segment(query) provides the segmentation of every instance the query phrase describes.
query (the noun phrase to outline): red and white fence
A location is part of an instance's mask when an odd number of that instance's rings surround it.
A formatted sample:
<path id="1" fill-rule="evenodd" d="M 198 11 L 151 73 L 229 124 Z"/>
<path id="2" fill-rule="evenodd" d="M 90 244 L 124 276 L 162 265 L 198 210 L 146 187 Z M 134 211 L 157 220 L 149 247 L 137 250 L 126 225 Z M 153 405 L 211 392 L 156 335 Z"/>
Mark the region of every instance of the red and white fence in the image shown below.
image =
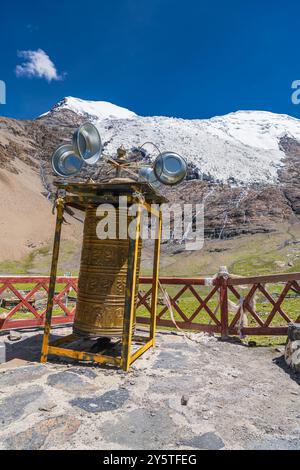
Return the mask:
<path id="1" fill-rule="evenodd" d="M 214 279 L 196 278 L 180 278 L 164 277 L 160 278 L 160 283 L 168 293 L 171 302 L 177 325 L 181 328 L 199 331 L 218 333 L 224 336 L 240 334 L 247 335 L 285 335 L 287 331 L 287 324 L 292 321 L 300 322 L 300 273 L 294 273 L 243 278 L 228 278 L 220 276 Z M 31 276 L 0 276 L 0 330 L 42 326 L 44 322 L 49 281 L 49 277 Z M 76 307 L 77 277 L 57 277 L 54 307 L 53 324 L 63 324 L 72 323 Z M 151 278 L 141 277 L 138 299 L 137 319 L 139 323 L 148 323 L 151 304 Z M 157 322 L 158 326 L 174 328 L 174 324 L 170 316 L 169 310 L 160 295 L 158 305 Z M 247 323 L 241 323 L 241 311 L 247 316 Z"/>

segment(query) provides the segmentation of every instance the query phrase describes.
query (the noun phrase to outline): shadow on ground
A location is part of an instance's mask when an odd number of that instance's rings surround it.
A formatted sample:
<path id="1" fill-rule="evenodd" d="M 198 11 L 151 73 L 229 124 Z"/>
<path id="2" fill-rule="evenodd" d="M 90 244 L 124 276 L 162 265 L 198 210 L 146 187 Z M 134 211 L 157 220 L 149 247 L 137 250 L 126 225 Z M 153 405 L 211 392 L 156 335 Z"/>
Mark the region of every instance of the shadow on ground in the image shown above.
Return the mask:
<path id="1" fill-rule="evenodd" d="M 274 363 L 279 367 L 293 380 L 299 385 L 300 385 L 300 373 L 295 372 L 295 371 L 286 364 L 284 357 L 284 355 L 278 357 L 273 360 Z"/>

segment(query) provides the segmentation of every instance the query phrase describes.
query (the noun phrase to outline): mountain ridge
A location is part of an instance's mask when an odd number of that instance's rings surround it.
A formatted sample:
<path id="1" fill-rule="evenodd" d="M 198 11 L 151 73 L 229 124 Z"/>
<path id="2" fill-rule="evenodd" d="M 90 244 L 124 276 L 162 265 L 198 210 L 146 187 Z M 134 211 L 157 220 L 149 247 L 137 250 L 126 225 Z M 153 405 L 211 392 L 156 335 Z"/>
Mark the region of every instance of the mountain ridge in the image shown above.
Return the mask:
<path id="1" fill-rule="evenodd" d="M 123 145 L 127 148 L 138 147 L 147 141 L 151 141 L 163 150 L 173 150 L 183 155 L 191 166 L 195 168 L 194 174 L 199 175 L 199 179 L 203 179 L 235 185 L 259 183 L 272 184 L 278 182 L 278 173 L 283 164 L 285 155 L 280 146 L 280 139 L 286 136 L 300 141 L 300 120 L 291 116 L 263 111 L 240 110 L 223 116 L 218 116 L 208 119 L 186 119 L 162 116 L 139 116 L 124 108 L 117 107 L 114 117 L 108 117 L 110 106 L 116 106 L 110 103 L 98 101 L 87 101 L 68 96 L 62 100 L 38 119 L 53 117 L 55 119 L 62 117 L 63 113 L 72 114 L 72 119 L 76 116 L 98 122 L 101 130 L 103 139 L 106 143 L 105 151 L 115 155 L 118 146 Z M 154 154 L 150 153 L 150 158 L 154 158 Z"/>
<path id="2" fill-rule="evenodd" d="M 98 119 L 105 153 L 114 156 L 118 147 L 124 144 L 129 156 L 138 156 L 137 148 L 145 142 L 153 141 L 162 150 L 172 150 L 182 154 L 188 160 L 188 179 L 178 187 L 161 189 L 170 202 L 189 203 L 205 203 L 205 234 L 208 239 L 225 239 L 248 234 L 271 233 L 277 230 L 278 224 L 295 224 L 299 222 L 300 208 L 300 120 L 286 115 L 278 115 L 264 111 L 240 111 L 206 120 L 190 120 L 160 116 L 148 117 L 129 114 L 131 118 L 109 117 L 96 118 L 86 113 L 75 113 L 73 103 L 70 109 L 61 101 L 37 119 L 24 121 L 0 117 L 0 189 L 9 194 L 13 204 L 15 187 L 20 187 L 18 178 L 29 178 L 28 171 L 32 172 L 32 181 L 42 181 L 40 193 L 50 214 L 51 208 L 50 202 L 56 193 L 52 181 L 58 177 L 52 173 L 51 156 L 55 148 L 63 142 L 69 142 L 75 129 L 84 121 Z M 77 180 L 84 181 L 90 177 L 97 181 L 106 174 L 107 167 L 101 161 L 94 167 L 85 166 Z M 28 244 L 43 240 L 33 235 L 24 212 L 24 226 L 28 227 L 27 232 L 22 235 Z M 141 159 L 153 160 L 158 153 L 152 146 L 146 145 Z M 11 217 L 6 240 L 10 240 L 9 230 L 14 231 L 13 226 L 21 223 L 19 219 L 13 224 Z M 34 206 L 31 214 L 33 226 L 40 223 L 38 214 L 34 220 Z M 23 198 L 29 198 L 28 186 Z M 52 234 L 50 228 L 44 231 Z M 72 225 L 77 223 L 72 218 Z"/>
<path id="3" fill-rule="evenodd" d="M 121 118 L 125 119 L 130 118 L 136 116 L 135 113 L 125 108 L 121 107 L 109 102 L 103 101 L 84 100 L 76 97 L 69 96 L 65 97 L 57 103 L 49 110 L 37 117 L 40 118 L 46 116 L 50 113 L 56 112 L 65 109 L 73 112 L 79 115 L 86 116 L 95 119 L 112 119 Z"/>

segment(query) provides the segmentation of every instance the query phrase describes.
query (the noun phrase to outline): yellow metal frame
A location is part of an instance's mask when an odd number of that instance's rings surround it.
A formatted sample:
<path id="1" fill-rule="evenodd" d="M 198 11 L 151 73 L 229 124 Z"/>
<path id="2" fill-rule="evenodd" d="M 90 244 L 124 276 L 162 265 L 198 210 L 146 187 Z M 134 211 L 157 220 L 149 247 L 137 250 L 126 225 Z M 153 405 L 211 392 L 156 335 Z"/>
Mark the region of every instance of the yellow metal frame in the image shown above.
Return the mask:
<path id="1" fill-rule="evenodd" d="M 111 364 L 121 368 L 125 371 L 128 371 L 131 364 L 150 348 L 155 346 L 156 321 L 158 286 L 158 278 L 160 249 L 162 226 L 162 212 L 153 208 L 145 202 L 139 202 L 137 210 L 137 218 L 135 239 L 130 239 L 129 246 L 128 274 L 126 288 L 124 322 L 123 327 L 121 356 L 113 357 L 105 354 L 105 350 L 98 353 L 93 353 L 66 348 L 61 346 L 74 342 L 78 338 L 72 334 L 68 336 L 60 338 L 53 342 L 49 342 L 53 309 L 53 300 L 55 293 L 55 288 L 62 226 L 64 206 L 69 204 L 70 196 L 67 203 L 65 198 L 59 198 L 57 202 L 57 215 L 51 269 L 47 306 L 40 362 L 46 363 L 49 354 L 68 357 L 82 361 L 90 361 L 102 364 Z M 145 337 L 136 335 L 132 336 L 132 327 L 134 319 L 135 309 L 136 274 L 137 268 L 138 248 L 141 226 L 141 215 L 142 208 L 146 209 L 148 213 L 152 213 L 158 220 L 154 251 L 152 290 L 150 322 L 150 328 L 149 337 Z M 132 343 L 139 344 L 143 344 L 132 355 Z"/>

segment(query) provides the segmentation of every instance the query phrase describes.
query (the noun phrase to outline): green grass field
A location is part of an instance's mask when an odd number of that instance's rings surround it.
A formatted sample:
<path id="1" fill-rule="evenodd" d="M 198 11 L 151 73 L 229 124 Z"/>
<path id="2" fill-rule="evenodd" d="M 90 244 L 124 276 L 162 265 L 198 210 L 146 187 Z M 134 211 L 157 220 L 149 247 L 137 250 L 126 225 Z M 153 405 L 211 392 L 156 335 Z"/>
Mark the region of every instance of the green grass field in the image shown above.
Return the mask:
<path id="1" fill-rule="evenodd" d="M 288 316 L 292 320 L 296 320 L 300 314 L 300 296 L 296 296 L 293 292 L 289 294 L 293 296 L 288 298 L 282 303 L 282 309 Z M 191 294 L 187 292 L 183 296 L 178 299 L 177 303 L 180 308 L 189 319 L 199 306 L 198 300 Z M 280 336 L 247 336 L 246 341 L 254 340 L 258 345 L 265 346 L 285 344 L 286 337 Z M 268 315 L 271 311 L 273 306 L 261 293 L 257 295 L 256 311 L 263 322 L 267 320 Z M 195 323 L 209 324 L 213 322 L 206 311 L 202 309 L 194 320 Z M 270 284 L 266 288 L 276 302 L 278 294 L 283 290 L 283 285 L 279 285 Z M 271 326 L 285 326 L 286 322 L 278 312 L 272 320 Z M 218 305 L 218 293 L 216 293 L 208 303 L 208 306 L 213 313 Z M 209 292 L 207 287 L 196 287 L 196 290 L 203 300 Z M 138 308 L 138 316 L 148 316 L 149 314 L 146 308 L 143 306 Z M 248 312 L 248 326 L 258 326 L 254 318 Z M 180 289 L 180 285 L 175 288 L 171 285 L 167 289 L 170 295 L 174 295 Z M 174 317 L 176 321 L 182 320 L 178 312 L 173 308 Z M 168 311 L 162 316 L 166 320 L 172 320 Z M 228 298 L 236 303 L 238 299 L 231 293 Z M 233 319 L 235 314 L 229 314 L 229 324 Z M 240 291 L 244 297 L 250 289 L 248 289 L 245 291 Z M 158 313 L 165 307 L 160 305 L 158 309 Z M 220 321 L 220 313 L 218 310 L 216 316 Z"/>
<path id="2" fill-rule="evenodd" d="M 215 274 L 221 266 L 226 265 L 231 273 L 243 276 L 255 276 L 278 273 L 300 271 L 300 246 L 297 241 L 300 237 L 300 228 L 297 224 L 293 226 L 279 226 L 277 233 L 238 237 L 227 241 L 219 240 L 206 241 L 204 248 L 198 252 L 173 251 L 174 253 L 162 246 L 160 276 L 193 277 L 209 277 Z M 48 275 L 51 261 L 51 245 L 33 251 L 20 261 L 0 261 L 0 274 L 5 275 L 9 274 Z M 71 271 L 74 276 L 78 275 L 79 257 L 79 248 L 64 240 L 61 249 L 58 274 L 62 275 L 67 271 Z M 188 290 L 178 301 L 179 306 L 189 318 L 199 305 L 198 300 Z M 294 321 L 299 315 L 300 311 L 300 299 L 294 294 L 285 300 L 282 306 L 285 313 Z M 256 310 L 263 322 L 273 307 L 262 294 L 258 294 Z M 142 275 L 151 275 L 151 247 L 147 247 L 144 252 L 142 267 L 141 271 Z M 284 337 L 250 337 L 260 345 L 281 344 L 286 341 Z M 275 301 L 283 288 L 283 285 L 273 285 L 269 284 L 266 288 Z M 211 317 L 202 309 L 194 321 L 200 323 L 209 323 Z M 285 326 L 286 321 L 277 313 L 272 322 L 273 326 Z M 216 294 L 207 304 L 213 312 L 218 304 L 218 295 Z M 203 287 L 196 288 L 203 300 L 209 292 L 209 288 Z M 173 296 L 179 290 L 181 286 L 168 286 L 168 292 Z M 24 318 L 33 314 L 20 311 L 13 318 Z M 19 284 L 18 289 L 29 290 L 34 286 L 29 284 Z M 147 311 L 143 308 L 138 308 L 138 315 L 148 315 Z M 248 315 L 249 326 L 255 325 L 254 320 Z M 58 315 L 62 313 L 61 308 L 56 308 L 54 314 Z M 249 290 L 239 291 L 244 297 Z M 171 319 L 168 312 L 164 315 L 164 319 Z M 179 314 L 175 311 L 175 319 L 180 320 Z M 57 292 L 60 292 L 63 286 L 57 285 Z M 235 297 L 230 294 L 229 299 L 236 302 Z M 141 289 L 145 291 L 147 286 L 140 285 Z M 6 311 L 0 308 L 0 314 Z"/>
<path id="3" fill-rule="evenodd" d="M 192 315 L 199 306 L 199 302 L 190 291 L 186 291 L 177 301 L 177 304 L 188 318 Z M 295 320 L 299 315 L 300 297 L 293 293 L 290 293 L 290 297 L 285 300 L 282 305 L 283 311 L 288 315 L 290 319 Z M 258 294 L 257 298 L 256 311 L 264 322 L 272 308 L 272 306 L 262 294 Z M 280 337 L 266 336 L 260 336 L 256 337 L 250 337 L 260 345 L 284 344 L 286 338 Z M 193 322 L 207 324 L 213 321 L 203 308 L 196 317 Z M 283 288 L 282 285 L 269 284 L 266 288 L 276 302 L 277 297 Z M 13 318 L 15 319 L 34 318 L 32 313 L 22 309 L 17 312 Z M 218 305 L 218 292 L 208 301 L 208 306 L 213 313 Z M 272 326 L 284 326 L 287 322 L 277 313 L 272 322 Z M 208 294 L 210 288 L 202 286 L 197 286 L 196 290 L 203 300 Z M 174 296 L 180 290 L 181 286 L 166 286 L 170 296 Z M 137 316 L 148 316 L 149 314 L 145 307 L 138 307 Z M 15 286 L 22 290 L 30 290 L 35 284 L 22 284 Z M 248 325 L 253 327 L 257 325 L 254 319 L 248 313 Z M 59 307 L 55 307 L 53 315 L 62 315 L 64 311 Z M 174 308 L 174 316 L 176 321 L 182 320 L 179 314 Z M 167 320 L 171 319 L 169 311 L 164 314 L 163 318 Z M 37 308 L 40 313 L 45 309 L 45 301 L 44 304 Z M 230 293 L 229 298 L 236 303 L 237 301 L 234 295 Z M 57 293 L 63 289 L 63 285 L 57 284 Z M 140 287 L 143 292 L 146 292 L 148 286 L 142 285 Z M 74 302 L 68 301 L 68 308 L 74 307 Z M 164 307 L 164 305 L 158 305 L 159 313 Z M 229 314 L 229 321 L 232 321 L 234 314 Z M 9 311 L 2 308 L 0 314 Z M 239 291 L 245 296 L 248 290 L 244 291 Z M 219 310 L 216 315 L 219 320 L 220 318 Z M 162 298 L 161 292 L 158 297 Z"/>

